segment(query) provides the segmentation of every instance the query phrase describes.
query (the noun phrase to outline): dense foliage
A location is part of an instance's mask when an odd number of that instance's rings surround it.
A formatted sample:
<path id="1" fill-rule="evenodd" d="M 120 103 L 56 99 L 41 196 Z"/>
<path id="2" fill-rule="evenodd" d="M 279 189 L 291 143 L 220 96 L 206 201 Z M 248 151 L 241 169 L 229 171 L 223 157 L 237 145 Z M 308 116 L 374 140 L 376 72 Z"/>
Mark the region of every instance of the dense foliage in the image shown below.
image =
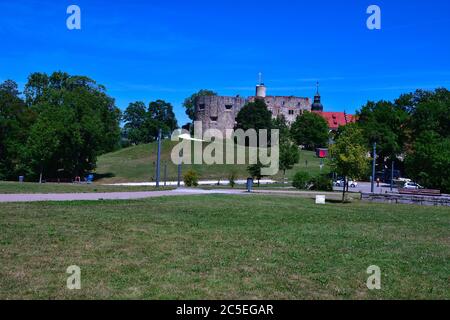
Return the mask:
<path id="1" fill-rule="evenodd" d="M 348 125 L 341 132 L 335 142 L 330 148 L 331 166 L 338 175 L 343 177 L 346 185 L 348 182 L 348 178 L 358 179 L 363 177 L 367 171 L 369 165 L 367 155 L 367 147 L 361 144 L 362 138 L 362 132 L 356 125 Z M 343 202 L 345 199 L 346 188 L 344 186 L 343 191 Z"/>
<path id="2" fill-rule="evenodd" d="M 113 99 L 106 94 L 106 89 L 91 79 L 83 76 L 74 76 L 61 72 L 56 72 L 50 75 L 43 73 L 34 73 L 29 76 L 24 92 L 25 99 L 22 99 L 14 82 L 8 81 L 2 84 L 0 88 L 0 122 L 1 130 L 0 137 L 1 141 L 0 146 L 0 178 L 5 179 L 16 179 L 18 175 L 25 175 L 29 178 L 35 178 L 41 174 L 48 178 L 81 176 L 95 168 L 97 156 L 103 153 L 115 150 L 119 145 L 120 127 L 119 129 L 120 113 Z"/>
<path id="3" fill-rule="evenodd" d="M 402 95 L 393 102 L 380 101 L 367 103 L 358 114 L 358 127 L 362 130 L 364 143 L 368 148 L 377 141 L 377 164 L 379 168 L 387 167 L 393 159 L 396 163 L 396 167 L 403 169 L 403 174 L 414 180 L 425 187 L 438 189 L 450 194 L 450 93 L 447 89 L 442 88 L 434 91 L 417 90 L 416 92 Z"/>
<path id="4" fill-rule="evenodd" d="M 264 129 L 271 129 L 272 125 L 272 113 L 268 109 L 263 99 L 257 99 L 253 102 L 249 102 L 241 109 L 236 118 L 237 126 L 238 129 L 248 130 L 251 129 L 259 130 Z"/>
<path id="5" fill-rule="evenodd" d="M 298 171 L 294 176 L 293 181 L 293 187 L 294 187 L 300 190 L 305 190 L 309 189 L 309 183 L 311 179 L 310 175 L 306 172 L 302 171 Z"/>
<path id="6" fill-rule="evenodd" d="M 195 120 L 195 102 L 198 97 L 203 96 L 215 96 L 218 94 L 215 92 L 210 90 L 204 89 L 203 89 L 193 94 L 189 97 L 184 100 L 183 105 L 186 114 L 191 120 Z"/>
<path id="7" fill-rule="evenodd" d="M 313 152 L 316 148 L 325 147 L 328 145 L 329 131 L 328 125 L 325 119 L 321 116 L 315 113 L 311 112 L 305 112 L 297 117 L 296 121 L 292 125 L 291 129 L 291 133 L 292 137 L 297 144 L 304 146 L 308 150 L 312 150 Z"/>
<path id="8" fill-rule="evenodd" d="M 178 127 L 177 121 L 171 104 L 162 100 L 156 100 L 158 101 L 151 102 L 147 109 L 143 102 L 138 102 L 130 103 L 124 113 L 123 119 L 125 123 L 124 130 L 125 136 L 131 144 L 136 144 L 149 143 L 155 141 L 158 136 L 159 129 L 161 129 L 163 137 L 167 137 L 171 135 L 173 131 Z"/>

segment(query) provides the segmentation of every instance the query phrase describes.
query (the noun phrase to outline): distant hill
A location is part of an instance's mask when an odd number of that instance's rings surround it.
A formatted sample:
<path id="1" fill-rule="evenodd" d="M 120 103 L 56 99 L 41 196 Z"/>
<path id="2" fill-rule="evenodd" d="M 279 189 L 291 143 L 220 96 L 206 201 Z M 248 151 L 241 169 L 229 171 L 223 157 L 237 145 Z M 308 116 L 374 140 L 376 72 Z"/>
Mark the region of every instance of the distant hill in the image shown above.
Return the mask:
<path id="1" fill-rule="evenodd" d="M 152 143 L 129 147 L 115 152 L 103 155 L 98 158 L 96 174 L 100 181 L 104 183 L 129 182 L 147 182 L 155 180 L 155 165 L 157 154 L 157 143 Z M 238 178 L 243 179 L 248 178 L 247 165 L 182 165 L 182 172 L 192 169 L 199 173 L 201 180 L 228 179 L 231 172 L 235 171 Z M 320 161 L 313 152 L 307 151 L 301 151 L 300 161 L 293 170 L 289 170 L 285 175 L 290 179 L 297 171 L 302 170 L 307 171 L 312 174 L 317 174 L 320 170 Z M 168 180 L 176 181 L 177 177 L 177 166 L 172 163 L 170 157 L 172 148 L 177 143 L 166 140 L 162 144 L 161 180 L 164 176 L 164 164 L 167 164 L 167 174 Z M 282 181 L 282 171 L 275 176 L 270 178 Z M 309 162 L 307 168 L 305 161 Z M 327 170 L 326 165 L 324 170 Z"/>

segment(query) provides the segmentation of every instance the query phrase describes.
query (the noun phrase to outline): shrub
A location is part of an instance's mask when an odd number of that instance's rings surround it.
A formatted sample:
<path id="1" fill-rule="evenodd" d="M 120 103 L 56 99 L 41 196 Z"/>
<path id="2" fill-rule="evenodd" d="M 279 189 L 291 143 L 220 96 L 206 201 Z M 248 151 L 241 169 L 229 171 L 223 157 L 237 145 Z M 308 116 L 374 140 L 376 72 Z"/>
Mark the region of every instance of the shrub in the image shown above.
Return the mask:
<path id="1" fill-rule="evenodd" d="M 310 178 L 309 173 L 300 171 L 296 173 L 293 179 L 293 186 L 298 189 L 303 190 L 309 189 L 308 188 L 310 180 Z"/>
<path id="2" fill-rule="evenodd" d="M 321 174 L 311 179 L 311 190 L 320 191 L 333 191 L 333 185 L 332 181 L 327 174 Z"/>
<path id="3" fill-rule="evenodd" d="M 194 170 L 190 170 L 186 172 L 183 177 L 184 182 L 186 187 L 198 186 L 198 175 Z"/>
<path id="4" fill-rule="evenodd" d="M 230 173 L 229 180 L 230 185 L 233 189 L 235 187 L 236 181 L 235 182 L 236 178 L 236 173 L 237 172 L 233 171 Z"/>

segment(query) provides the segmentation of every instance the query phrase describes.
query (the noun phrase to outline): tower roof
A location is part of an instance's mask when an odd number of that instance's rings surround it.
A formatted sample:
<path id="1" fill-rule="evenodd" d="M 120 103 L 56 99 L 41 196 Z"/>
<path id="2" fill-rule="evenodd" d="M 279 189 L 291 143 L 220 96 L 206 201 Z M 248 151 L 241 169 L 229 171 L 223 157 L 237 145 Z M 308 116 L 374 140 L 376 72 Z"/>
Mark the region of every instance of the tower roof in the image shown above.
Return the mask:
<path id="1" fill-rule="evenodd" d="M 321 97 L 319 91 L 319 82 L 316 83 L 317 90 L 316 94 L 314 97 L 314 102 L 311 107 L 312 112 L 313 111 L 317 111 L 322 112 L 323 110 L 323 106 L 321 103 Z"/>

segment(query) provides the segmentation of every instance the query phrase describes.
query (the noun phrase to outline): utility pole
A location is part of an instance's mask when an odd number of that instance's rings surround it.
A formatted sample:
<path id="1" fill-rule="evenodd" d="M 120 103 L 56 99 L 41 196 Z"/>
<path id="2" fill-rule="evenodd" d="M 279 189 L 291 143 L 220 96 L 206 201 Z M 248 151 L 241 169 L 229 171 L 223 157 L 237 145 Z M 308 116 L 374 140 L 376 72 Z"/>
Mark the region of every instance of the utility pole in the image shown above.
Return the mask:
<path id="1" fill-rule="evenodd" d="M 157 153 L 156 172 L 156 187 L 159 188 L 160 182 L 160 170 L 161 152 L 161 147 L 162 131 L 163 130 L 159 129 L 158 136 L 158 149 Z"/>
<path id="2" fill-rule="evenodd" d="M 391 167 L 391 178 L 390 191 L 393 192 L 394 175 L 394 170 L 395 162 L 393 159 Z"/>
<path id="3" fill-rule="evenodd" d="M 375 183 L 376 165 L 376 145 L 377 147 L 376 141 L 373 146 L 373 161 L 372 174 L 371 189 L 371 193 L 374 193 L 375 191 Z"/>

